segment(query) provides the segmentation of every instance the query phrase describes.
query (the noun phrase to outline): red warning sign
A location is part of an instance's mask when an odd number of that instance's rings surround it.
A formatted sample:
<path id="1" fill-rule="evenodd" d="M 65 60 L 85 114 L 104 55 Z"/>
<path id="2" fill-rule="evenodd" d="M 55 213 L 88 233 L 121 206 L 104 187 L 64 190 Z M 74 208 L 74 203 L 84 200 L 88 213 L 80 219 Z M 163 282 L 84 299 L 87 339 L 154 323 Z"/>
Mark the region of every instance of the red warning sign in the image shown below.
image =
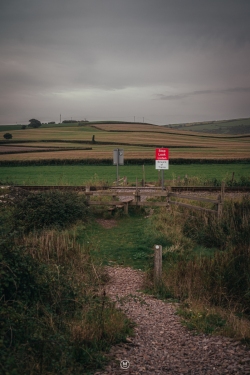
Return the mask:
<path id="1" fill-rule="evenodd" d="M 164 169 L 169 169 L 169 149 L 167 148 L 158 148 L 157 150 L 156 148 L 155 159 L 155 168 L 159 170 Z"/>
<path id="2" fill-rule="evenodd" d="M 155 158 L 155 160 L 169 160 L 169 149 L 167 148 L 158 148 L 154 151 L 156 151 Z"/>

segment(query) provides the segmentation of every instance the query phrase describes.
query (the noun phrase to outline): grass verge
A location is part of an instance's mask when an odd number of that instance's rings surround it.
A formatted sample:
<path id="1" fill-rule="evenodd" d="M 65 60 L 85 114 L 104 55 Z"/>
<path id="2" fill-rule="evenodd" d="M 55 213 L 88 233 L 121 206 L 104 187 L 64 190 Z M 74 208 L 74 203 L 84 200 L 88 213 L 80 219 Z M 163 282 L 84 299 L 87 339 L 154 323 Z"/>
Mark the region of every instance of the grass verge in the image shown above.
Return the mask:
<path id="1" fill-rule="evenodd" d="M 79 227 L 77 233 L 78 240 L 83 244 L 89 246 L 91 254 L 95 262 L 107 265 L 117 264 L 146 270 L 152 262 L 152 251 L 154 243 L 160 241 L 166 243 L 165 239 L 158 236 L 157 232 L 154 232 L 150 225 L 147 212 L 140 210 L 131 210 L 129 216 L 125 216 L 122 212 L 118 212 L 113 216 L 105 210 L 102 213 L 103 217 L 100 219 L 98 211 L 84 228 Z"/>
<path id="2" fill-rule="evenodd" d="M 222 219 L 198 213 L 191 214 L 183 209 L 181 213 L 175 208 L 167 212 L 161 211 L 152 218 L 155 227 L 171 242 L 170 246 L 163 246 L 163 272 L 161 285 L 156 289 L 153 285 L 153 269 L 148 271 L 145 287 L 159 297 L 180 301 L 179 313 L 184 319 L 184 324 L 194 331 L 201 331 L 207 333 L 223 334 L 243 340 L 248 341 L 250 337 L 250 256 L 250 204 L 249 197 L 244 197 L 238 201 L 227 201 L 224 205 L 224 213 Z"/>
<path id="3" fill-rule="evenodd" d="M 102 267 L 93 262 L 88 246 L 79 245 L 74 235 L 74 230 L 43 229 L 40 221 L 38 226 L 39 232 L 30 231 L 30 225 L 26 229 L 25 214 L 21 226 L 18 221 L 14 230 L 8 231 L 13 222 L 12 217 L 15 207 L 0 206 L 1 235 L 0 250 L 0 274 L 1 278 L 0 291 L 1 302 L 0 309 L 0 372 L 4 374 L 20 375 L 25 374 L 88 374 L 104 365 L 106 361 L 103 353 L 108 351 L 111 345 L 125 340 L 127 336 L 132 334 L 132 324 L 121 311 L 117 310 L 114 305 L 106 296 L 105 287 L 107 276 Z M 61 199 L 58 210 L 65 208 Z M 26 201 L 30 209 L 34 201 Z M 47 199 L 42 202 L 46 206 Z M 37 215 L 42 217 L 38 210 Z"/>

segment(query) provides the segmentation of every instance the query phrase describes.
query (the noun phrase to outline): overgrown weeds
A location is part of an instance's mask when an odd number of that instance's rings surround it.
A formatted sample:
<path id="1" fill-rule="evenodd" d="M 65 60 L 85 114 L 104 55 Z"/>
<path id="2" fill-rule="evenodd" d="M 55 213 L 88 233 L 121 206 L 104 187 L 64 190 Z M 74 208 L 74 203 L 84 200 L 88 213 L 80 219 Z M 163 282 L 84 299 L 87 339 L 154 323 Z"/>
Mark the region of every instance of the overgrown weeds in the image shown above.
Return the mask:
<path id="1" fill-rule="evenodd" d="M 202 178 L 198 176 L 190 176 L 186 175 L 183 177 L 178 176 L 178 177 L 174 174 L 172 175 L 172 179 L 167 181 L 170 186 L 212 186 L 217 187 L 221 186 L 222 181 L 224 181 L 227 187 L 249 187 L 250 185 L 250 180 L 249 176 L 240 176 L 238 179 L 234 178 L 234 174 L 233 172 L 233 176 L 228 175 L 228 174 L 221 179 L 215 177 L 213 178 L 206 178 L 204 177 Z"/>
<path id="2" fill-rule="evenodd" d="M 180 302 L 187 302 L 190 307 L 190 313 L 183 304 L 180 310 L 190 328 L 207 332 L 222 332 L 243 339 L 250 338 L 250 208 L 250 198 L 246 196 L 238 201 L 225 201 L 223 209 L 223 215 L 220 219 L 215 216 L 193 212 L 191 214 L 183 209 L 181 214 L 174 208 L 167 212 L 162 211 L 154 217 L 155 226 L 160 231 L 171 241 L 171 245 L 163 248 L 163 269 L 162 284 L 154 291 L 159 297 L 176 299 Z M 152 269 L 148 274 L 146 285 L 147 289 L 153 288 L 152 280 L 153 274 Z M 206 253 L 200 245 L 206 246 Z"/>
<path id="3" fill-rule="evenodd" d="M 183 224 L 183 234 L 197 242 L 205 245 L 209 247 L 215 246 L 221 249 L 227 249 L 233 246 L 250 246 L 250 201 L 249 196 L 243 196 L 240 201 L 229 200 L 224 202 L 223 209 L 223 214 L 221 218 L 218 218 L 212 215 L 208 216 L 206 214 L 194 213 L 193 215 L 186 218 Z"/>
<path id="4" fill-rule="evenodd" d="M 67 231 L 61 232 L 52 230 L 34 234 L 25 235 L 22 239 L 10 235 L 1 242 L 1 258 L 0 269 L 1 279 L 0 294 L 1 302 L 0 313 L 1 317 L 0 336 L 0 365 L 1 373 L 22 374 L 82 374 L 99 367 L 105 362 L 102 351 L 108 349 L 110 345 L 122 340 L 131 332 L 131 325 L 121 312 L 116 310 L 113 304 L 106 297 L 104 284 L 107 276 L 103 270 L 92 262 L 88 249 L 78 245 L 73 234 Z"/>

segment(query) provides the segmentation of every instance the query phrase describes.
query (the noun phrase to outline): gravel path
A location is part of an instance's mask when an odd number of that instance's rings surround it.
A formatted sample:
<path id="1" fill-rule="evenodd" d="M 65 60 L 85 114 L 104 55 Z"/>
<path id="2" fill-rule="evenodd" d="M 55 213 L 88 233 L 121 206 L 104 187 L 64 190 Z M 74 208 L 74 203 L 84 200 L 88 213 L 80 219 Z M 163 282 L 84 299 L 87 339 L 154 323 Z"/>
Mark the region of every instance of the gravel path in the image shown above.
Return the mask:
<path id="1" fill-rule="evenodd" d="M 143 278 L 143 272 L 121 267 L 108 267 L 110 278 L 106 291 L 113 301 L 117 301 L 117 307 L 121 308 L 132 321 L 136 322 L 135 336 L 128 339 L 126 343 L 114 346 L 109 354 L 110 362 L 106 369 L 95 373 L 97 375 L 141 374 L 145 375 L 154 374 L 167 374 L 171 375 L 182 374 L 202 375 L 211 374 L 250 374 L 250 350 L 237 342 L 227 338 L 208 336 L 201 334 L 195 336 L 180 324 L 180 319 L 175 313 L 175 308 L 173 304 L 163 302 L 138 291 L 141 287 Z M 128 368 L 121 368 L 121 360 L 123 366 Z"/>

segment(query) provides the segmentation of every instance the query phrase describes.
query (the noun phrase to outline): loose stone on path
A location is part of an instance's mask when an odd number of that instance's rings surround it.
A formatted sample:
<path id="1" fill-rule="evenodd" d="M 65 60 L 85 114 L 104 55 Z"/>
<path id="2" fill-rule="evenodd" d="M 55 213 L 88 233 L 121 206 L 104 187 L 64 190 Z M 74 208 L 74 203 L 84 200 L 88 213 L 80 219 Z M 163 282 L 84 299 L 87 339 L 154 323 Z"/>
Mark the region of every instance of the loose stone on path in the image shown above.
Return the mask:
<path id="1" fill-rule="evenodd" d="M 199 375 L 222 374 L 237 375 L 250 374 L 250 350 L 231 339 L 201 334 L 195 336 L 180 324 L 180 318 L 176 315 L 174 305 L 144 294 L 138 291 L 142 287 L 143 272 L 129 268 L 115 267 L 108 267 L 108 272 L 110 276 L 110 280 L 106 288 L 107 295 L 116 303 L 117 307 L 122 309 L 130 319 L 136 323 L 135 336 L 128 338 L 127 342 L 113 347 L 108 355 L 110 362 L 104 370 L 95 372 L 95 375 L 114 375 L 125 374 L 142 375 L 159 374 L 179 375 L 184 374 Z"/>

